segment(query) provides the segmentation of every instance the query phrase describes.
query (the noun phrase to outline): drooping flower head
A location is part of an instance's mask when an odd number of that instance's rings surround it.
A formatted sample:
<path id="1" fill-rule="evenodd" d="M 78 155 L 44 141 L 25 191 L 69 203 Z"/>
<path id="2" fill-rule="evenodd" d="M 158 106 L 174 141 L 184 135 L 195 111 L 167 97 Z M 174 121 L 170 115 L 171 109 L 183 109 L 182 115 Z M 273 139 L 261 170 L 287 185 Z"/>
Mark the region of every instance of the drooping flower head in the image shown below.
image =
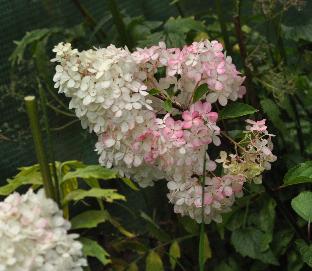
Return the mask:
<path id="1" fill-rule="evenodd" d="M 134 179 L 143 187 L 151 185 L 157 180 L 164 179 L 168 181 L 168 198 L 174 205 L 175 212 L 192 217 L 198 222 L 202 220 L 200 208 L 204 208 L 204 221 L 208 223 L 212 220 L 220 222 L 222 213 L 229 211 L 236 198 L 242 195 L 243 182 L 250 181 L 259 182 L 263 170 L 269 169 L 270 165 L 276 158 L 272 153 L 271 135 L 266 130 L 265 120 L 256 122 L 249 120 L 246 130 L 247 145 L 243 147 L 244 151 L 236 154 L 222 154 L 220 159 L 213 160 L 208 154 L 212 145 L 222 148 L 221 140 L 222 136 L 218 121 L 217 105 L 226 106 L 228 102 L 242 98 L 246 91 L 243 85 L 244 78 L 237 70 L 230 57 L 224 53 L 222 43 L 206 40 L 201 42 L 195 42 L 182 48 L 167 48 L 163 42 L 148 48 L 138 48 L 132 53 L 126 48 L 116 48 L 113 44 L 105 48 L 82 51 L 72 49 L 71 45 L 62 43 L 55 47 L 56 58 L 51 61 L 58 62 L 54 79 L 56 88 L 71 99 L 69 107 L 75 109 L 75 113 L 81 120 L 83 127 L 95 132 L 98 136 L 96 147 L 101 165 L 115 168 L 120 174 Z M 201 187 L 204 165 L 204 155 L 206 155 L 205 187 L 203 192 Z M 198 88 L 207 89 L 199 99 L 194 99 Z M 215 172 L 218 166 L 223 166 L 222 176 L 216 176 Z"/>

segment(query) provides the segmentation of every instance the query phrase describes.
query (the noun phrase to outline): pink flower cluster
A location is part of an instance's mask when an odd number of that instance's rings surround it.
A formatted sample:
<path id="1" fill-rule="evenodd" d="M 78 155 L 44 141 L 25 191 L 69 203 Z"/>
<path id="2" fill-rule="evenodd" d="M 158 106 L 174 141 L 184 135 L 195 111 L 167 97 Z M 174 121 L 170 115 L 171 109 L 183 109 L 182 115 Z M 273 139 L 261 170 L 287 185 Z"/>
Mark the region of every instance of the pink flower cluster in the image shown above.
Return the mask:
<path id="1" fill-rule="evenodd" d="M 223 155 L 215 161 L 223 165 L 224 176 L 214 176 L 217 165 L 208 155 L 207 150 L 209 145 L 221 146 L 220 129 L 217 124 L 218 114 L 212 110 L 213 104 L 217 102 L 224 107 L 230 99 L 234 101 L 244 95 L 245 88 L 242 84 L 244 80 L 232 63 L 231 58 L 224 53 L 222 45 L 216 41 L 205 40 L 181 48 L 166 48 L 164 43 L 148 48 L 138 48 L 133 52 L 112 45 L 104 48 L 79 52 L 68 44 L 61 43 L 55 47 L 56 58 L 51 61 L 58 62 L 54 79 L 56 88 L 70 98 L 70 106 L 81 120 L 84 128 L 88 127 L 98 135 L 96 150 L 99 155 L 99 163 L 107 167 L 114 167 L 123 176 L 131 177 L 143 187 L 153 184 L 153 181 L 164 179 L 168 181 L 168 198 L 174 205 L 175 212 L 190 216 L 198 222 L 202 221 L 201 208 L 204 208 L 204 220 L 207 224 L 212 220 L 221 222 L 221 214 L 229 210 L 236 197 L 242 195 L 242 186 L 246 180 L 258 177 L 273 159 L 269 154 L 271 144 L 266 133 L 264 137 L 258 133 L 265 133 L 266 127 L 263 121 L 256 122 L 248 121 L 252 126 L 246 132 L 250 145 L 246 151 L 249 155 L 238 153 L 229 159 Z M 209 89 L 198 101 L 194 102 L 196 89 L 206 83 Z M 247 176 L 242 165 L 257 168 L 256 174 Z M 202 203 L 202 189 L 201 180 L 205 168 L 204 202 Z M 164 100 L 174 106 L 169 114 L 164 109 Z M 247 162 L 238 166 L 239 157 L 244 157 Z M 204 156 L 207 163 L 204 168 Z M 156 94 L 152 94 L 153 89 Z"/>
<path id="2" fill-rule="evenodd" d="M 241 77 L 232 61 L 231 57 L 227 56 L 223 53 L 223 48 L 222 44 L 216 41 L 206 41 L 200 42 L 195 42 L 188 46 L 183 47 L 182 49 L 176 48 L 172 48 L 166 49 L 165 44 L 161 43 L 157 46 L 143 49 L 138 49 L 133 54 L 137 61 L 142 64 L 143 69 L 149 74 L 148 78 L 152 77 L 159 67 L 166 67 L 166 77 L 158 81 L 160 82 L 151 81 L 152 86 L 164 91 L 173 84 L 176 92 L 181 92 L 174 98 L 183 105 L 189 106 L 195 87 L 206 83 L 210 91 L 206 98 L 208 102 L 213 103 L 217 101 L 223 106 L 227 105 L 228 99 L 235 101 L 238 98 L 242 98 L 246 91 L 245 87 L 241 85 L 245 77 Z"/>

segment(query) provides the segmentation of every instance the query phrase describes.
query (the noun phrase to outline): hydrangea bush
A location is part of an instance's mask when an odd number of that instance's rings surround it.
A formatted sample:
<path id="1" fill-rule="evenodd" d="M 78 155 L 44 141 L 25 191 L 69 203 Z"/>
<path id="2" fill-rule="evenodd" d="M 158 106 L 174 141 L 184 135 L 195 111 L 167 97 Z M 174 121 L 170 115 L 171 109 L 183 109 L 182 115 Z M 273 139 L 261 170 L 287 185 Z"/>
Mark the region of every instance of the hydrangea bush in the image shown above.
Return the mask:
<path id="1" fill-rule="evenodd" d="M 199 222 L 208 223 L 212 220 L 221 223 L 223 213 L 229 211 L 236 198 L 242 196 L 244 183 L 248 181 L 257 183 L 261 182 L 261 175 L 264 170 L 270 169 L 270 163 L 277 159 L 272 153 L 273 145 L 264 120 L 257 121 L 247 120 L 247 125 L 240 141 L 236 142 L 224 131 L 220 128 L 218 108 L 227 106 L 228 102 L 242 98 L 247 90 L 242 84 L 244 79 L 236 69 L 230 56 L 226 56 L 220 42 L 207 40 L 200 42 L 196 42 L 182 48 L 166 48 L 164 43 L 148 48 L 138 48 L 132 53 L 126 48 L 116 48 L 113 44 L 106 48 L 94 49 L 79 52 L 68 43 L 60 43 L 54 49 L 56 56 L 52 61 L 57 63 L 54 79 L 56 89 L 70 98 L 69 108 L 74 109 L 77 116 L 81 120 L 82 126 L 97 134 L 98 140 L 96 147 L 101 165 L 117 169 L 121 175 L 133 178 L 143 187 L 152 185 L 154 181 L 165 179 L 169 190 L 168 197 L 176 213 L 189 216 Z M 220 155 L 216 160 L 210 157 L 213 144 L 220 150 Z M 234 145 L 235 153 L 226 153 L 223 140 Z"/>
<path id="2" fill-rule="evenodd" d="M 87 265 L 86 261 L 82 256 L 82 244 L 76 240 L 78 234 L 67 234 L 71 224 L 63 218 L 61 211 L 53 200 L 46 198 L 44 191 L 42 189 L 35 193 L 30 189 L 26 194 L 21 195 L 16 192 L 8 196 L 4 201 L 0 202 L 0 271 L 22 271 L 29 270 L 60 271 L 69 270 L 78 271 L 83 270 L 83 266 Z"/>

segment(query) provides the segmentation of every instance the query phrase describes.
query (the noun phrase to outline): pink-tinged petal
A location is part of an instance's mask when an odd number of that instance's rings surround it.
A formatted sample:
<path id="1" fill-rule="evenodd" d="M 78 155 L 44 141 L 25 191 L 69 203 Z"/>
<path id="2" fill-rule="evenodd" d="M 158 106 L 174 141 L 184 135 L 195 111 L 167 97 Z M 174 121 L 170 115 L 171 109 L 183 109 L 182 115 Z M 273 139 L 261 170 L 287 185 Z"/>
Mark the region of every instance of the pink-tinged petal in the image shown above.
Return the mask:
<path id="1" fill-rule="evenodd" d="M 214 122 L 212 123 L 216 123 L 218 119 L 218 113 L 214 112 L 211 112 L 207 114 L 208 116 L 209 121 Z"/>
<path id="2" fill-rule="evenodd" d="M 216 168 L 216 163 L 213 161 L 209 161 L 207 164 L 207 169 L 210 171 L 214 171 Z"/>
<path id="3" fill-rule="evenodd" d="M 185 145 L 186 142 L 185 141 L 183 138 L 180 138 L 176 140 L 176 143 L 179 148 L 180 146 Z"/>
<path id="4" fill-rule="evenodd" d="M 204 124 L 203 120 L 200 118 L 196 118 L 193 120 L 193 124 L 196 126 L 200 126 Z"/>
<path id="5" fill-rule="evenodd" d="M 202 142 L 198 139 L 194 139 L 191 144 L 193 148 L 197 148 L 201 146 L 202 144 Z"/>
<path id="6" fill-rule="evenodd" d="M 174 132 L 174 136 L 177 138 L 179 138 L 183 137 L 183 131 L 182 130 L 178 130 Z"/>
<path id="7" fill-rule="evenodd" d="M 191 121 L 192 119 L 192 114 L 188 111 L 184 111 L 182 114 L 182 118 L 186 121 Z"/>
<path id="8" fill-rule="evenodd" d="M 161 131 L 163 131 L 163 135 L 167 138 L 169 138 L 172 134 L 172 130 L 170 128 L 166 127 Z"/>
<path id="9" fill-rule="evenodd" d="M 207 102 L 203 103 L 203 112 L 205 113 L 209 113 L 211 110 L 211 104 Z"/>
<path id="10" fill-rule="evenodd" d="M 183 122 L 180 120 L 179 120 L 175 122 L 174 126 L 174 130 L 181 130 L 182 128 Z"/>
<path id="11" fill-rule="evenodd" d="M 201 112 L 203 111 L 203 105 L 201 101 L 197 101 L 194 105 L 194 111 Z"/>
<path id="12" fill-rule="evenodd" d="M 233 194 L 233 190 L 230 186 L 226 186 L 223 191 L 225 196 L 229 197 L 230 196 Z"/>
<path id="13" fill-rule="evenodd" d="M 169 127 L 173 127 L 174 125 L 174 119 L 170 117 L 168 117 L 167 119 L 166 117 L 165 124 L 165 125 Z"/>
<path id="14" fill-rule="evenodd" d="M 246 87 L 244 86 L 240 86 L 238 93 L 238 97 L 240 98 L 244 98 L 243 97 L 246 93 Z"/>
<path id="15" fill-rule="evenodd" d="M 223 84 L 221 82 L 217 81 L 216 80 L 215 86 L 215 90 L 219 91 L 223 90 Z"/>
<path id="16" fill-rule="evenodd" d="M 200 116 L 200 113 L 198 113 L 202 111 L 200 110 L 201 111 L 196 111 L 192 112 L 192 119 L 194 119 Z"/>
<path id="17" fill-rule="evenodd" d="M 267 147 L 263 147 L 262 150 L 265 155 L 267 155 L 267 156 L 272 154 L 271 150 Z"/>
<path id="18" fill-rule="evenodd" d="M 196 200 L 195 198 L 194 205 L 198 208 L 200 208 L 202 206 L 201 202 L 201 198 L 197 198 Z"/>
<path id="19" fill-rule="evenodd" d="M 183 128 L 186 129 L 190 129 L 192 126 L 192 121 L 186 121 L 184 122 L 183 123 Z"/>
<path id="20" fill-rule="evenodd" d="M 212 203 L 213 199 L 212 195 L 208 193 L 205 193 L 204 198 L 204 205 L 210 205 Z"/>

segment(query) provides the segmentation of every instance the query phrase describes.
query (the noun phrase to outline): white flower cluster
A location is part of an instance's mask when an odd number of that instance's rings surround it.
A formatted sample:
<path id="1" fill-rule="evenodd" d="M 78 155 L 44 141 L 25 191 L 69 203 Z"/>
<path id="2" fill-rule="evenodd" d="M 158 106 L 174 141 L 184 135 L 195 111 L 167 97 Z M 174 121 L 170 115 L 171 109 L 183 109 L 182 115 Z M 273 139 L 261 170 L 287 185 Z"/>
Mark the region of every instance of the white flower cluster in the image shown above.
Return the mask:
<path id="1" fill-rule="evenodd" d="M 82 244 L 75 240 L 78 236 L 77 234 L 67 234 L 71 224 L 62 217 L 62 211 L 59 210 L 57 204 L 50 199 L 46 198 L 43 189 L 36 193 L 31 190 L 23 195 L 16 193 L 10 195 L 2 202 L 0 202 L 0 271 L 83 271 L 82 267 L 87 265 L 86 261 L 82 256 Z"/>
<path id="2" fill-rule="evenodd" d="M 99 134 L 111 129 L 116 129 L 116 137 L 122 137 L 129 129 L 133 129 L 136 123 L 144 123 L 144 113 L 143 107 L 152 109 L 149 104 L 151 100 L 145 98 L 148 94 L 146 91 L 147 87 L 142 83 L 146 78 L 146 73 L 140 72 L 134 59 L 128 50 L 117 48 L 113 45 L 101 49 L 78 52 L 77 49 L 72 49 L 69 43 L 65 44 L 61 43 L 52 50 L 56 53 L 56 58 L 52 59 L 51 61 L 60 63 L 56 66 L 56 72 L 53 79 L 55 83 L 55 87 L 59 88 L 59 92 L 64 94 L 71 99 L 69 107 L 75 109 L 76 116 L 81 119 L 83 128 L 88 127 L 96 133 Z"/>

